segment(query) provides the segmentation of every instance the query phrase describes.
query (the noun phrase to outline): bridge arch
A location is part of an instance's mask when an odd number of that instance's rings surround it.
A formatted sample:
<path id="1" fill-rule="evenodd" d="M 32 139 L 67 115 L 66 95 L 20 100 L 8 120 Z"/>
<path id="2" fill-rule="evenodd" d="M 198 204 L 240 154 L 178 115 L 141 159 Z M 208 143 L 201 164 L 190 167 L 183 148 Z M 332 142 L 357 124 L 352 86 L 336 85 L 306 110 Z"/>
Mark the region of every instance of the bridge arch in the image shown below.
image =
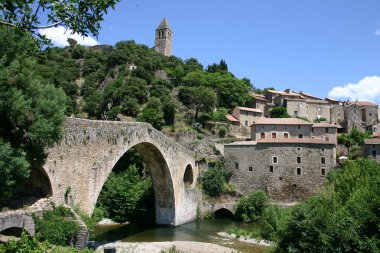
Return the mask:
<path id="1" fill-rule="evenodd" d="M 5 212 L 0 215 L 0 234 L 3 234 L 5 231 L 13 229 L 17 229 L 20 231 L 26 231 L 29 235 L 33 236 L 35 233 L 35 224 L 34 220 L 32 216 L 24 213 L 14 212 Z"/>
<path id="2" fill-rule="evenodd" d="M 195 189 L 196 181 L 198 177 L 198 169 L 195 165 L 195 153 L 183 147 L 152 127 L 150 124 L 137 122 L 96 121 L 73 118 L 68 118 L 65 127 L 65 134 L 62 140 L 50 149 L 44 168 L 50 179 L 52 185 L 53 199 L 56 203 L 66 203 L 70 205 L 77 205 L 88 214 L 92 213 L 101 190 L 111 171 L 122 156 L 132 147 L 139 152 L 150 169 L 155 192 L 156 208 L 156 223 L 168 225 L 178 225 L 195 219 L 198 201 L 201 194 Z M 192 184 L 185 183 L 192 181 Z"/>
<path id="3" fill-rule="evenodd" d="M 161 224 L 171 224 L 175 219 L 175 204 L 173 183 L 168 165 L 162 153 L 154 144 L 147 142 L 141 142 L 120 152 L 116 157 L 117 157 L 107 173 L 108 174 L 100 184 L 95 197 L 97 200 L 103 187 L 111 172 L 118 162 L 129 150 L 133 148 L 140 154 L 148 168 L 153 184 L 155 201 L 156 223 Z M 95 207 L 96 202 L 95 200 L 94 205 Z"/>

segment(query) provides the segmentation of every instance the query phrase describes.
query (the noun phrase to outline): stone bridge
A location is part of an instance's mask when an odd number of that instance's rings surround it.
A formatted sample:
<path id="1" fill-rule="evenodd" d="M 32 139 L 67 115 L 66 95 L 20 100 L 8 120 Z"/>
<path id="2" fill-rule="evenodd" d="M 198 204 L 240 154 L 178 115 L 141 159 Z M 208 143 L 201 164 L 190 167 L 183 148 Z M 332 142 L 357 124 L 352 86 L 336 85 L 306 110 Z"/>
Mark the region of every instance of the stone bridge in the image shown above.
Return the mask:
<path id="1" fill-rule="evenodd" d="M 52 199 L 57 203 L 77 205 L 88 214 L 92 213 L 102 188 L 110 173 L 117 162 L 131 147 L 139 152 L 150 171 L 153 183 L 155 198 L 156 223 L 175 226 L 195 219 L 198 200 L 200 195 L 195 187 L 199 169 L 195 166 L 195 153 L 186 149 L 146 123 L 135 123 L 87 120 L 75 118 L 67 118 L 64 138 L 56 145 L 48 150 L 48 157 L 43 168 L 46 173 L 51 185 Z"/>

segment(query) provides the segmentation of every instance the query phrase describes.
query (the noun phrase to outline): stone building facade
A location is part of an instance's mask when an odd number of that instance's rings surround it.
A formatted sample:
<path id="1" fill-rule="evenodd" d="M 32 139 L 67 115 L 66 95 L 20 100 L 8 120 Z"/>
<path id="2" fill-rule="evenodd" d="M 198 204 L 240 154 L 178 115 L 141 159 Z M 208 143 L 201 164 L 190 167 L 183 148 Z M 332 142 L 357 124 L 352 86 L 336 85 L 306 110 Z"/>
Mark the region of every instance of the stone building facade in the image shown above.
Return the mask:
<path id="1" fill-rule="evenodd" d="M 290 202 L 304 199 L 316 193 L 323 184 L 327 173 L 335 167 L 336 156 L 335 144 L 313 139 L 303 139 L 260 140 L 259 141 L 237 142 L 225 145 L 224 149 L 226 170 L 232 174 L 231 179 L 231 183 L 235 184 L 243 194 L 247 194 L 255 190 L 264 190 L 272 200 Z"/>
<path id="2" fill-rule="evenodd" d="M 259 110 L 259 109 L 244 107 L 235 107 L 233 111 L 232 112 L 232 116 L 238 120 L 242 126 L 248 127 L 252 125 L 254 121 L 262 117 L 263 115 L 262 111 Z"/>
<path id="3" fill-rule="evenodd" d="M 365 139 L 364 142 L 364 156 L 370 159 L 376 160 L 376 161 L 380 163 L 380 139 L 378 138 L 375 138 L 371 139 Z"/>
<path id="4" fill-rule="evenodd" d="M 172 54 L 172 31 L 166 18 L 165 16 L 157 28 L 155 32 L 155 45 L 154 47 L 156 51 L 166 56 L 171 56 Z"/>

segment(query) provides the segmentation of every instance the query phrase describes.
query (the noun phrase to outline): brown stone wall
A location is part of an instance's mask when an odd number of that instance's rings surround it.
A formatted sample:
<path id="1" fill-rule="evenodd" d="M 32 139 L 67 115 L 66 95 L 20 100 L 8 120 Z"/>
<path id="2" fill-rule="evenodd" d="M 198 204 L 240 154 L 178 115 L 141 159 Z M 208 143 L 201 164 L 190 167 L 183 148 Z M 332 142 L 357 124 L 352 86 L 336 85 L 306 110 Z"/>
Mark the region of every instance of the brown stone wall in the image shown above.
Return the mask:
<path id="1" fill-rule="evenodd" d="M 306 198 L 316 193 L 319 187 L 324 183 L 327 173 L 335 167 L 335 145 L 327 144 L 275 144 L 242 145 L 230 144 L 225 146 L 225 154 L 226 170 L 232 173 L 231 182 L 237 186 L 238 190 L 245 194 L 259 189 L 265 191 L 269 196 L 273 200 L 289 202 Z M 301 168 L 301 175 L 297 175 L 297 168 Z M 277 163 L 273 163 L 273 157 L 277 157 Z M 325 169 L 325 175 L 322 175 L 321 168 Z M 324 157 L 325 164 L 322 164 L 321 158 Z M 299 162 L 296 157 L 301 157 Z M 273 172 L 269 166 L 273 166 Z"/>
<path id="2" fill-rule="evenodd" d="M 284 138 L 284 133 L 288 133 L 289 134 L 289 138 L 298 138 L 298 135 L 301 134 L 303 135 L 303 138 L 311 138 L 311 125 L 300 125 L 300 127 L 298 130 L 298 125 L 254 125 L 256 126 L 252 126 L 252 131 L 251 129 L 252 136 L 252 140 L 257 140 L 261 139 L 261 133 L 264 132 L 265 134 L 265 139 L 271 139 L 272 137 L 272 133 L 276 133 L 276 138 Z"/>

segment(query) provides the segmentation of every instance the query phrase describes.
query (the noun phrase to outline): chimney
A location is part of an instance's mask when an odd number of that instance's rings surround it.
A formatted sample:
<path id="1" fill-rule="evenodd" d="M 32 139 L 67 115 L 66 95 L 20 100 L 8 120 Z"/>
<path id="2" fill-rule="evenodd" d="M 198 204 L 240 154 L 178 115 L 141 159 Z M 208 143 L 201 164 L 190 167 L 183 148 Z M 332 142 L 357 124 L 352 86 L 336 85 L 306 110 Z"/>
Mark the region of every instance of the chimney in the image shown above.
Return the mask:
<path id="1" fill-rule="evenodd" d="M 288 88 L 284 91 L 289 94 L 290 92 L 290 88 Z"/>

